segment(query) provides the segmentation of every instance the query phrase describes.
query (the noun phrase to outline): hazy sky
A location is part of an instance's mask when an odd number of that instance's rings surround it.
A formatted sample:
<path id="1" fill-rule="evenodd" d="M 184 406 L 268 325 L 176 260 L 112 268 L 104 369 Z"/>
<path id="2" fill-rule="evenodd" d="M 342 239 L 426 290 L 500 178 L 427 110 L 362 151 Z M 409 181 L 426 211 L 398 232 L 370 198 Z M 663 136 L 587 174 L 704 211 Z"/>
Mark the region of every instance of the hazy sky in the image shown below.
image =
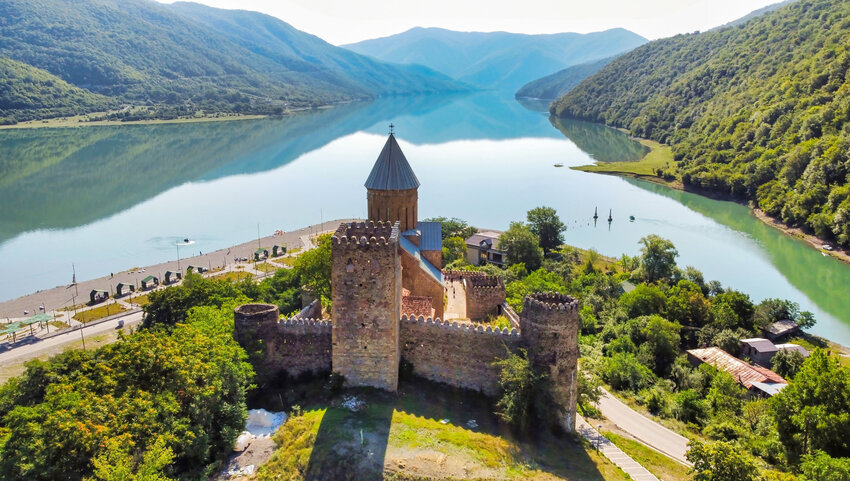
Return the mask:
<path id="1" fill-rule="evenodd" d="M 194 0 L 200 3 L 220 8 L 254 10 L 275 16 L 303 31 L 314 34 L 335 45 L 395 34 L 416 26 L 430 26 L 465 31 L 506 31 L 524 33 L 589 32 L 618 27 L 626 28 L 651 39 L 711 28 L 741 17 L 754 10 L 779 0 L 293 0 Z M 169 4 L 174 0 L 159 0 Z"/>

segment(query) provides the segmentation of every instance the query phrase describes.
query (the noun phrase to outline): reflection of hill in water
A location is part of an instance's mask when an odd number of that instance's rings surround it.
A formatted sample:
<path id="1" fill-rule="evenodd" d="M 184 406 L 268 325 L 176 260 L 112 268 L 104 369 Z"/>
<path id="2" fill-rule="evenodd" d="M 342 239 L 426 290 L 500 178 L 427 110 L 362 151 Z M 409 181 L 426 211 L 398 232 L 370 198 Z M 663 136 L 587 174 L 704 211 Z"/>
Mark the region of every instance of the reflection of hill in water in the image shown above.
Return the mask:
<path id="1" fill-rule="evenodd" d="M 850 310 L 850 297 L 836 294 L 845 291 L 850 284 L 850 268 L 835 260 L 823 257 L 821 253 L 767 225 L 757 219 L 746 206 L 729 202 L 719 202 L 691 193 L 683 192 L 648 182 L 625 178 L 625 181 L 640 188 L 672 199 L 693 210 L 711 218 L 721 224 L 750 236 L 763 247 L 770 257 L 771 262 L 793 286 L 805 294 L 819 307 L 838 319 L 843 319 Z"/>
<path id="2" fill-rule="evenodd" d="M 625 133 L 599 124 L 576 120 L 551 117 L 552 124 L 583 151 L 588 154 L 595 160 L 601 162 L 635 161 L 644 157 L 649 149 L 628 137 Z"/>
<path id="3" fill-rule="evenodd" d="M 399 138 L 418 144 L 440 143 L 464 139 L 497 139 L 532 137 L 562 137 L 549 123 L 547 114 L 528 110 L 508 96 L 488 91 L 468 95 L 383 98 L 371 103 L 349 104 L 330 109 L 270 119 L 174 124 L 112 126 L 54 129 L 25 129 L 0 131 L 0 242 L 30 230 L 78 227 L 112 215 L 189 181 L 207 181 L 233 175 L 268 171 L 286 164 L 341 137 L 363 130 L 384 136 L 389 122 L 395 123 Z M 584 141 L 585 146 L 620 139 L 620 133 L 603 127 L 593 132 L 610 135 L 599 142 Z"/>

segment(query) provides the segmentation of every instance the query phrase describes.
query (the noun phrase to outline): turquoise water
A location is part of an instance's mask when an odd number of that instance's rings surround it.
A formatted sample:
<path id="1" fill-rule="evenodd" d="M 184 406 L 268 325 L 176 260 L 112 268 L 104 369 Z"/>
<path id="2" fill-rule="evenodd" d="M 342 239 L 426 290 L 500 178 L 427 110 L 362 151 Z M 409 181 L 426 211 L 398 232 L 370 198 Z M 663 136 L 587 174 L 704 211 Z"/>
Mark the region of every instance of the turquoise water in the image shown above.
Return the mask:
<path id="1" fill-rule="evenodd" d="M 554 206 L 568 226 L 566 242 L 613 256 L 638 254 L 638 240 L 651 232 L 673 240 L 680 252 L 679 265 L 694 265 L 711 278 L 750 294 L 755 301 L 768 297 L 790 298 L 815 313 L 819 323 L 813 331 L 850 345 L 850 268 L 759 222 L 743 205 L 717 201 L 643 182 L 570 170 L 569 166 L 641 156 L 641 148 L 618 131 L 591 124 L 570 121 L 554 127 L 545 112 L 491 92 L 465 96 L 385 99 L 283 118 L 210 123 L 0 131 L 0 300 L 71 282 L 71 263 L 81 280 L 176 258 L 175 241 L 188 237 L 196 242 L 191 249 L 206 252 L 256 238 L 258 224 L 263 235 L 339 218 L 365 216 L 366 197 L 363 184 L 393 121 L 400 144 L 420 180 L 420 216 L 455 216 L 481 227 L 502 229 L 535 206 Z M 611 208 L 615 222 L 593 225 L 591 217 L 596 207 L 604 219 Z"/>

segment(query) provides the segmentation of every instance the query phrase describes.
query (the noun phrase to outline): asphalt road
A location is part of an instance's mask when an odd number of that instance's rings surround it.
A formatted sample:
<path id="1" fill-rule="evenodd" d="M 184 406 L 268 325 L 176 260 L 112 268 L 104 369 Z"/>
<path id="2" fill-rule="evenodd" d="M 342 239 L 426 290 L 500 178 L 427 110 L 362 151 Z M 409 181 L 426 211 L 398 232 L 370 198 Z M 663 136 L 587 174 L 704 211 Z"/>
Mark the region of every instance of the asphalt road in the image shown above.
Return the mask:
<path id="1" fill-rule="evenodd" d="M 668 456 L 685 464 L 690 465 L 685 456 L 687 449 L 688 439 L 664 427 L 639 413 L 612 396 L 608 391 L 603 389 L 603 393 L 597 406 L 602 414 L 619 428 L 647 445 Z"/>
<path id="2" fill-rule="evenodd" d="M 39 357 L 43 352 L 49 352 L 61 347 L 81 340 L 80 330 L 76 329 L 47 339 L 41 339 L 29 344 L 21 345 L 7 351 L 0 353 L 0 365 L 15 362 L 20 362 Z M 137 312 L 118 317 L 83 329 L 83 334 L 85 338 L 93 337 L 106 332 L 114 331 L 118 329 L 119 320 L 124 320 L 124 328 L 127 329 L 141 323 L 143 311 Z"/>

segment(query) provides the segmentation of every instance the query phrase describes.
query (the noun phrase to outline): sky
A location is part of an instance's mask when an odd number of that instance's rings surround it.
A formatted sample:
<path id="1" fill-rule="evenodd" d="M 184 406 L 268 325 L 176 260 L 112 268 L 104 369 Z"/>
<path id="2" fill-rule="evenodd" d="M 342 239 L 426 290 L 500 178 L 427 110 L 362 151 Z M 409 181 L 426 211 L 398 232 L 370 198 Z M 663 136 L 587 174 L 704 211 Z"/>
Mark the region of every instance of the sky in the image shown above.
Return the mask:
<path id="1" fill-rule="evenodd" d="M 200 3 L 219 8 L 253 10 L 277 17 L 301 30 L 316 35 L 334 45 L 339 45 L 396 34 L 417 26 L 436 27 L 464 31 L 506 31 L 520 33 L 594 32 L 617 27 L 625 28 L 650 39 L 655 39 L 688 32 L 703 31 L 739 18 L 757 9 L 780 0 L 193 0 Z M 174 0 L 158 0 L 168 4 Z"/>

